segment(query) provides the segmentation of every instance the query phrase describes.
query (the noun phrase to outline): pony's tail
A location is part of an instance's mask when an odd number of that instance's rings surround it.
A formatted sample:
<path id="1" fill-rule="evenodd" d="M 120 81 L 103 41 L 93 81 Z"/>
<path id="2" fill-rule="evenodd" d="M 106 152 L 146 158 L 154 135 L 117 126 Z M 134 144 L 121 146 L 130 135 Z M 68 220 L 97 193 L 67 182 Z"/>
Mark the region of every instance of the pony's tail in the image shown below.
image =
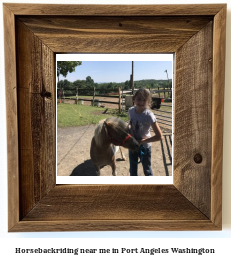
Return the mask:
<path id="1" fill-rule="evenodd" d="M 106 138 L 108 134 L 107 131 L 106 127 L 105 127 L 104 123 L 100 123 L 96 128 L 94 134 L 95 141 L 97 146 L 100 146 Z"/>

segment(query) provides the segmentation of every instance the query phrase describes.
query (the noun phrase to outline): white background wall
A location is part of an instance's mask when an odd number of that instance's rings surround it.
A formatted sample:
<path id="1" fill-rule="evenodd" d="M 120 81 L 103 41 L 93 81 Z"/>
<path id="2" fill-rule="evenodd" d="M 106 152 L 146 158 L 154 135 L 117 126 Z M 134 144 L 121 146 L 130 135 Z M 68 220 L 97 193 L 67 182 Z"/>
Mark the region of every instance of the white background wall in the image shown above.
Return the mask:
<path id="1" fill-rule="evenodd" d="M 204 260 L 217 260 L 218 257 L 226 257 L 224 260 L 231 256 L 229 252 L 229 245 L 231 242 L 231 177 L 231 136 L 230 138 L 231 128 L 230 114 L 231 108 L 231 75 L 230 71 L 231 67 L 231 0 L 217 0 L 191 1 L 187 0 L 177 1 L 163 0 L 159 1 L 155 0 L 151 1 L 144 0 L 140 1 L 133 0 L 111 1 L 77 1 L 64 0 L 47 1 L 43 0 L 37 1 L 15 1 L 1 0 L 0 13 L 1 13 L 0 38 L 0 136 L 0 234 L 0 258 L 7 253 L 9 258 L 14 255 L 15 247 L 21 247 L 25 248 L 32 247 L 77 247 L 88 248 L 137 247 L 142 247 L 151 248 L 156 247 L 166 248 L 177 247 L 204 247 L 215 248 L 216 254 L 212 255 L 194 256 Z M 44 233 L 7 233 L 7 195 L 6 134 L 5 97 L 4 64 L 2 2 L 33 3 L 88 4 L 178 4 L 227 3 L 227 27 L 226 34 L 227 38 L 226 45 L 226 73 L 225 96 L 225 114 L 223 172 L 223 230 L 215 232 L 213 231 L 202 232 L 198 231 L 191 232 L 187 231 L 183 232 L 148 232 L 144 231 L 122 232 L 100 232 Z M 17 255 L 17 260 L 23 260 L 41 258 L 46 259 L 46 256 Z M 168 256 L 169 258 L 179 260 L 191 257 L 191 255 L 183 255 L 178 255 Z M 138 256 L 121 254 L 115 258 L 133 258 Z M 90 257 L 95 259 L 96 256 L 82 255 L 77 258 L 83 260 Z M 114 256 L 101 255 L 100 258 L 106 260 L 114 258 Z M 60 255 L 56 255 L 55 258 L 61 259 L 71 256 Z M 140 258 L 154 258 L 154 256 L 139 256 Z M 163 258 L 163 255 L 155 255 L 155 259 Z M 54 256 L 49 257 L 54 258 Z"/>

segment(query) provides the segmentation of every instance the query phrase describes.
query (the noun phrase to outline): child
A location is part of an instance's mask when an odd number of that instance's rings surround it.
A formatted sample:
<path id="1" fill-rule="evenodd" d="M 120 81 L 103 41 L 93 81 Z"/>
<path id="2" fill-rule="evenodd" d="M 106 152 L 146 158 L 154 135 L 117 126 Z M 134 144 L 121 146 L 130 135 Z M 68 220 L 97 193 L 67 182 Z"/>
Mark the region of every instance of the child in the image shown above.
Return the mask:
<path id="1" fill-rule="evenodd" d="M 139 142 L 139 145 L 143 145 L 146 149 L 146 153 L 143 157 L 142 161 L 143 169 L 145 176 L 153 176 L 151 168 L 151 143 L 163 139 L 162 133 L 154 115 L 147 107 L 151 102 L 151 95 L 148 89 L 141 88 L 137 91 L 133 97 L 133 101 L 135 106 L 129 108 L 128 113 L 130 120 L 129 129 L 130 127 L 130 132 L 135 139 Z M 129 150 L 130 170 L 130 176 L 137 176 L 138 158 L 139 153 Z M 150 131 L 151 126 L 155 134 L 154 136 L 151 136 Z"/>

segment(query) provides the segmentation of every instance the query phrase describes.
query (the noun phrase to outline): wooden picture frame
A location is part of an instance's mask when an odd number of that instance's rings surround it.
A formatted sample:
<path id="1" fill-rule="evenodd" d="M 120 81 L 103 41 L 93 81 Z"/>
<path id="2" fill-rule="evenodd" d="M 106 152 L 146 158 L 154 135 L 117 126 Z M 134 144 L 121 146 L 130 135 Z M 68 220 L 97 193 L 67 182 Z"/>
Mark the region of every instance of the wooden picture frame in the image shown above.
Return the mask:
<path id="1" fill-rule="evenodd" d="M 9 232 L 36 231 L 51 231 L 162 230 L 222 230 L 222 200 L 221 196 L 222 176 L 223 112 L 224 89 L 225 55 L 226 4 L 190 5 L 93 5 L 10 4 L 4 3 L 4 27 L 7 117 L 8 171 L 8 185 L 9 189 L 8 202 L 9 215 L 8 228 Z M 55 179 L 56 157 L 55 152 L 56 148 L 55 133 L 56 126 L 55 115 L 56 102 L 55 95 L 56 84 L 55 53 L 175 53 L 175 61 L 174 156 L 174 185 L 56 185 Z"/>

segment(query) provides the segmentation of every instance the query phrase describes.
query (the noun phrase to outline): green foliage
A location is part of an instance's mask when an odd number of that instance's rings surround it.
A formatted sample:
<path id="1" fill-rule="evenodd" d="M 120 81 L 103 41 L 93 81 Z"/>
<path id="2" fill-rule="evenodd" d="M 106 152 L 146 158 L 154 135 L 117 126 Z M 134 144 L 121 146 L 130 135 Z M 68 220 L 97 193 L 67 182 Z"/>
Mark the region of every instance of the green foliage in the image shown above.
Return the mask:
<path id="1" fill-rule="evenodd" d="M 64 76 L 65 78 L 69 72 L 70 73 L 71 73 L 75 71 L 75 67 L 76 67 L 82 64 L 82 62 L 80 61 L 58 61 L 57 64 L 57 75 L 59 78 L 60 74 Z"/>
<path id="2" fill-rule="evenodd" d="M 66 91 L 64 91 L 65 96 L 68 96 L 73 95 L 73 92 L 76 92 L 76 88 L 73 83 L 68 81 L 69 80 L 64 79 L 66 80 L 62 80 L 57 83 L 57 85 L 58 89 L 62 89 Z"/>
<path id="3" fill-rule="evenodd" d="M 87 76 L 86 79 L 86 84 L 87 88 L 93 88 L 94 86 L 94 80 L 89 76 Z"/>
<path id="4" fill-rule="evenodd" d="M 139 89 L 140 88 L 146 88 L 157 89 L 158 87 L 163 88 L 171 88 L 172 86 L 172 79 L 166 80 L 161 80 L 150 79 L 146 80 L 142 80 L 136 81 L 134 82 L 134 86 L 136 86 L 135 88 Z"/>
<path id="5" fill-rule="evenodd" d="M 122 87 L 122 89 L 126 90 L 131 88 L 130 83 L 130 81 L 127 81 L 119 83 L 114 82 L 104 83 L 94 83 L 94 81 L 90 76 L 86 76 L 86 80 L 77 80 L 73 82 L 69 82 L 68 80 L 63 80 L 58 83 L 58 88 L 64 88 L 65 92 L 65 96 L 71 96 L 76 95 L 76 88 L 81 89 L 86 89 L 84 90 L 79 90 L 78 93 L 80 95 L 93 95 L 93 89 L 94 87 L 101 90 L 96 90 L 96 94 L 107 94 L 111 92 L 116 92 L 118 91 L 118 87 Z M 157 80 L 152 79 L 148 80 L 144 80 L 134 81 L 134 87 L 135 89 L 144 88 L 153 89 L 162 88 L 166 88 L 168 89 L 172 87 L 172 79 L 166 80 Z"/>
<path id="6" fill-rule="evenodd" d="M 86 81 L 84 80 L 77 80 L 73 82 L 74 87 L 77 88 L 86 88 Z"/>
<path id="7" fill-rule="evenodd" d="M 124 84 L 124 89 L 131 89 L 131 86 L 130 81 L 127 80 Z"/>

